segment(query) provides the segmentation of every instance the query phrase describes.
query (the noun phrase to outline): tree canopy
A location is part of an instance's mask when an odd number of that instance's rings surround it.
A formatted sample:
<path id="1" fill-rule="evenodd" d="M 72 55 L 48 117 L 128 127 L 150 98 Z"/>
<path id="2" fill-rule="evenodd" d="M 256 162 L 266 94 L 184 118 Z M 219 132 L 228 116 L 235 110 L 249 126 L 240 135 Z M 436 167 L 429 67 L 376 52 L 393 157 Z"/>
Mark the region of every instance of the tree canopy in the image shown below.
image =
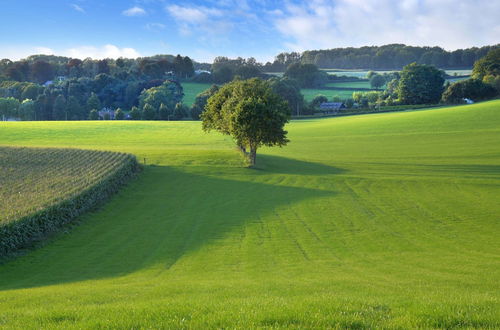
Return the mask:
<path id="1" fill-rule="evenodd" d="M 289 107 L 286 101 L 273 91 L 268 82 L 257 78 L 246 80 L 236 80 L 221 87 L 213 96 L 209 98 L 205 110 L 201 115 L 203 130 L 207 131 L 216 130 L 233 138 L 240 149 L 247 156 L 251 166 L 255 165 L 257 149 L 261 146 L 285 146 L 289 141 L 286 136 L 287 132 L 284 128 L 290 117 Z"/>
<path id="2" fill-rule="evenodd" d="M 444 72 L 430 65 L 413 63 L 404 67 L 402 72 L 401 72 L 397 91 L 400 101 L 405 104 L 427 104 L 438 103 L 441 97 L 443 91 L 444 77 Z"/>

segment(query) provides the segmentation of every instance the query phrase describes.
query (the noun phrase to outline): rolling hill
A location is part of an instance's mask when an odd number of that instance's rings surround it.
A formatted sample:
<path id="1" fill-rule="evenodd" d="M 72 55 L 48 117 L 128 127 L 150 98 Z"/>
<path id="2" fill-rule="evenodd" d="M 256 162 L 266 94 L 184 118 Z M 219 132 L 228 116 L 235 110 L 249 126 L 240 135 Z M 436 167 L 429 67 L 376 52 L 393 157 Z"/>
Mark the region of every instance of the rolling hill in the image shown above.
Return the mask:
<path id="1" fill-rule="evenodd" d="M 135 154 L 146 166 L 142 174 L 100 210 L 84 216 L 80 225 L 27 255 L 0 266 L 0 326 L 8 328 L 168 327 L 183 328 L 262 327 L 407 328 L 500 327 L 498 280 L 500 276 L 500 202 L 500 100 L 471 105 L 419 111 L 295 121 L 288 125 L 290 144 L 283 148 L 265 148 L 259 153 L 257 169 L 245 169 L 230 139 L 220 135 L 202 133 L 199 122 L 38 122 L 0 123 L 0 142 L 7 146 L 68 147 L 117 151 Z"/>

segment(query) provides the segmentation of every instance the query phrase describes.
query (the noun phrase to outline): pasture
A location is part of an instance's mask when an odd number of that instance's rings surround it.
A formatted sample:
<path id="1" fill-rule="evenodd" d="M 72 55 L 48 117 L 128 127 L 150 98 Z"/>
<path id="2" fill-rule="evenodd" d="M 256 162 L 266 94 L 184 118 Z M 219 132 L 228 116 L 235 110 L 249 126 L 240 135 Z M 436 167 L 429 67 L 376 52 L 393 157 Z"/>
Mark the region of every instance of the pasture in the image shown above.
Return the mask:
<path id="1" fill-rule="evenodd" d="M 204 83 L 184 82 L 180 84 L 182 85 L 184 94 L 183 103 L 187 106 L 191 107 L 194 102 L 197 95 L 202 92 L 209 88 L 213 84 Z"/>
<path id="2" fill-rule="evenodd" d="M 148 161 L 143 173 L 100 210 L 84 216 L 80 225 L 41 248 L 0 267 L 0 326 L 7 328 L 80 328 L 101 327 L 124 328 L 235 328 L 263 327 L 320 328 L 409 328 L 500 327 L 498 280 L 500 276 L 499 242 L 500 186 L 500 100 L 470 105 L 429 110 L 294 121 L 288 125 L 290 144 L 283 148 L 263 148 L 258 155 L 258 168 L 246 169 L 230 138 L 217 134 L 204 134 L 198 122 L 32 122 L 0 123 L 0 142 L 9 146 L 70 147 L 128 152 Z"/>

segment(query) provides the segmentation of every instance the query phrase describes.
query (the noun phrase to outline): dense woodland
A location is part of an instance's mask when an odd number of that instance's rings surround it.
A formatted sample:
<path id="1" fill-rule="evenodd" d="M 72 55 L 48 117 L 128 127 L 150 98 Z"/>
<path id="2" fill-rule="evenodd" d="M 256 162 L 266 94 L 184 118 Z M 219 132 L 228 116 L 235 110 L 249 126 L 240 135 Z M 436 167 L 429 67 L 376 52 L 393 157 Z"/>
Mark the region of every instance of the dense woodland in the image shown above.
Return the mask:
<path id="1" fill-rule="evenodd" d="M 354 94 L 352 98 L 341 101 L 350 106 L 372 107 L 399 104 L 439 103 L 442 92 L 451 86 L 443 86 L 444 72 L 427 68 L 470 68 L 476 63 L 484 63 L 489 53 L 491 65 L 480 73 L 476 67 L 475 81 L 456 84 L 445 94 L 444 101 L 455 103 L 466 97 L 481 99 L 492 97 L 500 90 L 498 74 L 495 70 L 499 63 L 498 56 L 500 45 L 447 52 L 438 47 L 413 47 L 402 45 L 388 45 L 379 47 L 350 48 L 279 54 L 273 63 L 262 64 L 253 59 L 217 57 L 212 64 L 197 63 L 186 56 L 161 55 L 132 59 L 112 59 L 94 60 L 89 58 L 84 60 L 48 55 L 34 55 L 20 61 L 0 60 L 0 115 L 6 118 L 12 117 L 24 120 L 68 120 L 101 119 L 115 118 L 174 120 L 185 118 L 198 119 L 209 97 L 217 91 L 216 86 L 198 96 L 194 105 L 182 103 L 183 95 L 182 82 L 187 81 L 208 83 L 221 85 L 236 79 L 260 78 L 269 80 L 273 90 L 286 100 L 295 115 L 313 114 L 325 99 L 320 96 L 308 105 L 300 92 L 301 88 L 315 88 L 342 77 L 326 74 L 320 67 L 387 69 L 407 68 L 409 63 L 415 63 L 418 74 L 426 75 L 431 71 L 435 83 L 426 85 L 441 85 L 431 91 L 419 91 L 436 96 L 432 98 L 406 97 L 401 93 L 404 88 L 410 94 L 422 87 L 418 83 L 397 73 L 375 74 L 368 77 L 373 88 L 378 89 L 385 85 L 385 90 Z M 277 78 L 264 72 L 284 70 L 283 78 Z M 110 109 L 108 114 L 98 113 L 103 109 Z M 412 87 L 404 87 L 402 83 L 413 83 Z"/>

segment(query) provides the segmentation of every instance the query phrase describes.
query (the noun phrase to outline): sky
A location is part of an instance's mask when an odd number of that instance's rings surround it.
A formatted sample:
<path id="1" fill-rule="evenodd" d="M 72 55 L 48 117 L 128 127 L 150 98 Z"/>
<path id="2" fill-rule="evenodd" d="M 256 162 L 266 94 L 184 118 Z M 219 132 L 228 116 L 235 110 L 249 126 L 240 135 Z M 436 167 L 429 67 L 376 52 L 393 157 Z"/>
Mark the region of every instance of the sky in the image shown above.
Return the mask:
<path id="1" fill-rule="evenodd" d="M 178 1 L 160 0 L 0 0 L 0 57 L 16 60 L 35 54 L 52 54 L 80 58 L 110 58 L 127 57 L 131 58 L 161 54 L 186 55 L 200 62 L 212 62 L 216 56 L 239 57 L 255 57 L 259 62 L 271 61 L 279 52 L 401 43 L 417 46 L 439 46 L 448 50 L 496 44 L 500 43 L 500 1 L 496 0 L 312 0 L 308 1 L 246 0 L 184 0 Z"/>

